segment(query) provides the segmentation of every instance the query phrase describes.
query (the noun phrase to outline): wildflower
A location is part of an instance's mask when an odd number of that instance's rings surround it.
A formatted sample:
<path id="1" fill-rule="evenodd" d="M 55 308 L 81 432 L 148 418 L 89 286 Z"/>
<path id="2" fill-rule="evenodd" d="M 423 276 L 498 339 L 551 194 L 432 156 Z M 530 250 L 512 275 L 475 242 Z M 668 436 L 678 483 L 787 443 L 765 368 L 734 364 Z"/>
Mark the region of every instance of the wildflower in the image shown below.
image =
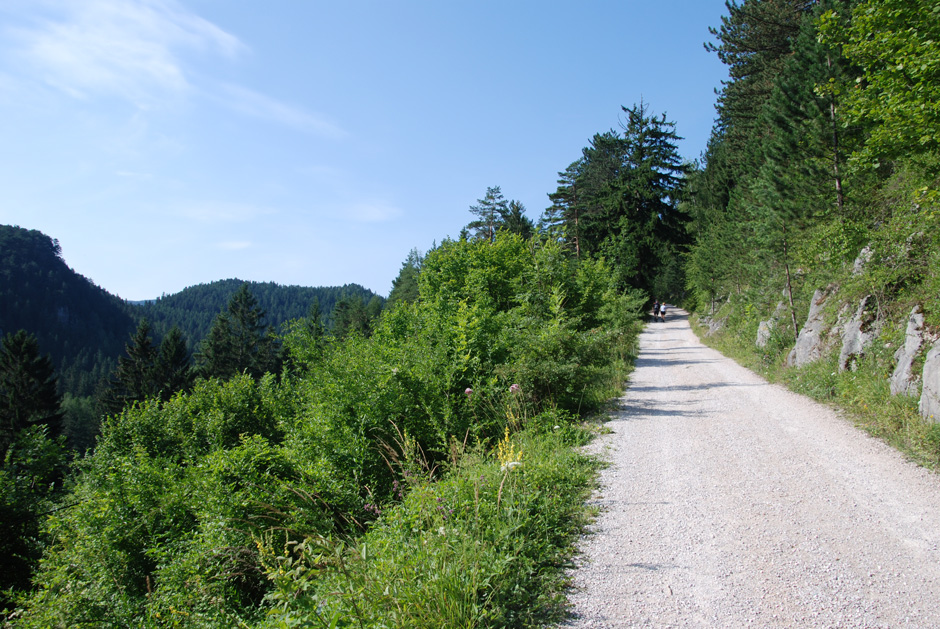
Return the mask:
<path id="1" fill-rule="evenodd" d="M 513 469 L 522 465 L 521 461 L 509 461 L 501 466 L 501 471 L 508 471 Z"/>
<path id="2" fill-rule="evenodd" d="M 515 393 L 519 392 L 521 388 L 521 386 L 515 383 L 510 386 L 509 390 L 511 393 Z"/>
<path id="3" fill-rule="evenodd" d="M 473 392 L 472 388 L 468 387 L 467 387 L 464 392 L 467 397 L 470 397 L 473 393 Z"/>
<path id="4" fill-rule="evenodd" d="M 438 528 L 438 534 L 443 536 L 446 532 L 446 530 L 444 526 L 442 526 Z"/>

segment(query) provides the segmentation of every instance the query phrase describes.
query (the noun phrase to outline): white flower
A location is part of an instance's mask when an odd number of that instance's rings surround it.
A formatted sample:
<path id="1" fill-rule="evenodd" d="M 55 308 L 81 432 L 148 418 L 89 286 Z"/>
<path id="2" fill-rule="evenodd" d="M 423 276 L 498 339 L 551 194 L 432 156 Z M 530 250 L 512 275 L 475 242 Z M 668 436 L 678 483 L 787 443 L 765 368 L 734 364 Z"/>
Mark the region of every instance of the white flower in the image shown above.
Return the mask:
<path id="1" fill-rule="evenodd" d="M 501 471 L 507 471 L 522 465 L 522 463 L 518 461 L 510 461 L 501 466 Z"/>

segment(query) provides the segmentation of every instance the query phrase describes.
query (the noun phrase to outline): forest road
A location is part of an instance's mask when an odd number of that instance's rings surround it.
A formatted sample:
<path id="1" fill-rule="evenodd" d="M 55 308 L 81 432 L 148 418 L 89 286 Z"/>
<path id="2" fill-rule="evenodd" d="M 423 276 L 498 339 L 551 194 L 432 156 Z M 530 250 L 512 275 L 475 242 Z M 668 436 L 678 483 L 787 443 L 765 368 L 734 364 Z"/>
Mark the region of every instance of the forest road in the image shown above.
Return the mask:
<path id="1" fill-rule="evenodd" d="M 640 337 L 640 355 L 620 407 L 607 425 L 613 431 L 588 446 L 610 463 L 592 500 L 602 511 L 580 543 L 570 596 L 571 616 L 565 627 L 940 627 L 940 476 L 907 462 L 897 451 L 863 433 L 829 408 L 768 382 L 700 343 L 690 329 L 687 313 L 671 308 L 665 323 L 650 323 Z"/>

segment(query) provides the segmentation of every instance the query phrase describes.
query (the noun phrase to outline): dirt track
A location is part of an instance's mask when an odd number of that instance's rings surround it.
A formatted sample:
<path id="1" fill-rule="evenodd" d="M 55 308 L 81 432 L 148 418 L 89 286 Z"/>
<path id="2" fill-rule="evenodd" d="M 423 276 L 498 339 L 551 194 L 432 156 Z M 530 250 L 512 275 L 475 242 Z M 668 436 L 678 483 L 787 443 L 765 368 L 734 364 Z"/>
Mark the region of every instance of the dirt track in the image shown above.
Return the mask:
<path id="1" fill-rule="evenodd" d="M 828 408 L 767 382 L 697 341 L 683 312 L 672 309 L 666 323 L 650 324 L 640 338 L 641 353 L 619 411 L 608 425 L 614 431 L 593 445 L 611 463 L 601 477 L 603 487 L 593 499 L 603 509 L 591 533 L 583 538 L 574 578 L 571 627 L 940 627 L 940 476 L 910 464 L 898 452 L 860 432 Z"/>

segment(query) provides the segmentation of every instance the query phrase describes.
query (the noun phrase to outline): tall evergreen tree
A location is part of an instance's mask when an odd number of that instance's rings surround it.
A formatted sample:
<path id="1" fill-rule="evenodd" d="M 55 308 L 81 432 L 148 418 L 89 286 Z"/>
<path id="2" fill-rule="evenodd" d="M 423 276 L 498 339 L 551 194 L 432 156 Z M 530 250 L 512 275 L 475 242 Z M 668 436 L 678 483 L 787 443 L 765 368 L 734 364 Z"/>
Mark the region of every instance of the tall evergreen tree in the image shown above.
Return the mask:
<path id="1" fill-rule="evenodd" d="M 17 433 L 26 428 L 37 425 L 46 426 L 48 436 L 55 437 L 61 433 L 63 414 L 61 410 L 61 398 L 57 391 L 57 382 L 51 359 L 47 356 L 41 356 L 37 339 L 23 329 L 13 333 L 5 335 L 0 343 L 0 459 L 2 459 Z"/>
<path id="2" fill-rule="evenodd" d="M 9 590 L 24 590 L 29 587 L 30 577 L 42 551 L 40 527 L 43 512 L 50 509 L 65 462 L 64 440 L 55 438 L 60 432 L 63 415 L 51 358 L 40 355 L 37 339 L 23 330 L 3 336 L 0 346 L 0 567 L 0 608 L 12 607 L 13 597 L 9 596 Z"/>
<path id="3" fill-rule="evenodd" d="M 228 379 L 237 374 L 245 372 L 258 379 L 267 372 L 278 372 L 281 362 L 279 345 L 270 328 L 264 324 L 265 311 L 259 307 L 247 284 L 243 284 L 230 300 L 226 310 L 217 316 L 197 355 L 197 370 L 202 377 Z"/>
<path id="4" fill-rule="evenodd" d="M 359 297 L 349 297 L 342 299 L 336 303 L 332 316 L 333 326 L 333 335 L 338 338 L 344 338 L 352 334 L 358 334 L 368 337 L 372 332 L 372 317 L 368 311 L 366 303 Z"/>
<path id="5" fill-rule="evenodd" d="M 158 352 L 152 341 L 150 323 L 144 318 L 139 324 L 129 344 L 125 345 L 126 354 L 120 357 L 115 372 L 104 391 L 100 401 L 103 411 L 108 414 L 118 413 L 131 403 L 144 400 L 157 392 L 153 378 L 153 371 Z"/>
<path id="6" fill-rule="evenodd" d="M 547 194 L 552 203 L 550 207 L 544 210 L 538 226 L 539 231 L 551 240 L 566 243 L 574 252 L 576 257 L 580 257 L 580 223 L 578 199 L 578 187 L 577 182 L 582 162 L 578 160 L 569 165 L 565 171 L 558 173 L 557 188 L 555 192 Z"/>
<path id="7" fill-rule="evenodd" d="M 398 275 L 393 282 L 386 305 L 390 309 L 394 304 L 402 301 L 407 302 L 412 302 L 416 300 L 418 296 L 418 277 L 423 261 L 423 257 L 417 249 L 412 249 L 403 263 Z"/>
<path id="8" fill-rule="evenodd" d="M 190 390 L 194 377 L 192 360 L 181 331 L 178 326 L 174 326 L 162 340 L 154 362 L 153 373 L 154 386 L 162 400 L 167 401 L 177 392 Z"/>
<path id="9" fill-rule="evenodd" d="M 501 229 L 520 235 L 523 239 L 530 239 L 535 233 L 535 224 L 525 214 L 525 206 L 520 202 L 515 200 L 511 200 L 508 205 L 507 211 L 502 224 Z"/>
<path id="10" fill-rule="evenodd" d="M 508 203 L 503 196 L 499 186 L 488 187 L 486 193 L 482 199 L 478 199 L 476 205 L 470 207 L 470 213 L 478 217 L 467 225 L 470 237 L 482 239 L 492 242 L 495 238 L 496 233 L 503 223 L 508 212 Z"/>
<path id="11" fill-rule="evenodd" d="M 675 131 L 675 123 L 667 120 L 665 113 L 658 117 L 651 114 L 644 102 L 631 108 L 622 107 L 626 117 L 622 142 L 625 166 L 621 171 L 618 183 L 619 201 L 616 231 L 605 240 L 604 250 L 615 260 L 625 283 L 652 292 L 664 267 L 688 242 L 686 227 L 687 217 L 679 211 L 679 201 L 687 168 L 682 164 L 677 145 L 679 138 Z M 681 284 L 668 289 L 674 296 L 682 290 Z"/>

